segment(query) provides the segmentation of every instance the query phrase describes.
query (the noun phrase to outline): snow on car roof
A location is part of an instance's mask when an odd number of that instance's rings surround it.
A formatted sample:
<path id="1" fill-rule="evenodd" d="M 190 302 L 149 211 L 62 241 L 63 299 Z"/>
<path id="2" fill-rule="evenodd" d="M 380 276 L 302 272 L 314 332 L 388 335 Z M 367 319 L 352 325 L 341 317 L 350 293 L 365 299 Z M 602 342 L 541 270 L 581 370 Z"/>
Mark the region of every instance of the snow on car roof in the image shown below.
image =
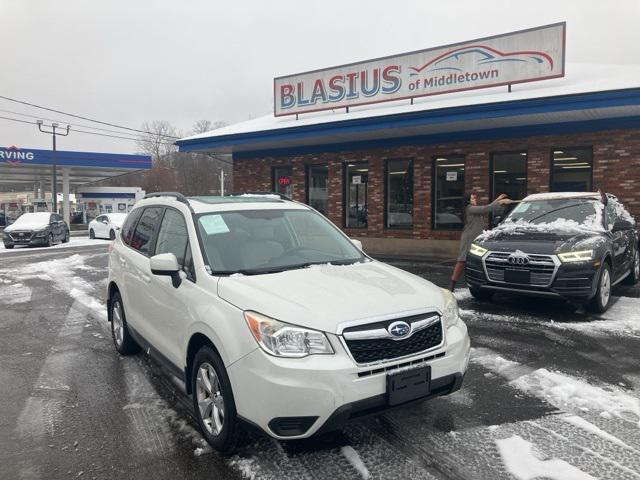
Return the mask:
<path id="1" fill-rule="evenodd" d="M 551 200 L 569 199 L 574 198 L 576 199 L 583 198 L 600 199 L 600 194 L 596 192 L 549 192 L 545 193 L 540 193 L 529 195 L 522 200 L 522 202 L 540 201 Z"/>
<path id="2" fill-rule="evenodd" d="M 222 212 L 230 211 L 251 210 L 285 209 L 308 210 L 308 206 L 297 202 L 280 198 L 273 194 L 243 194 L 245 195 L 227 196 L 213 196 L 187 197 L 189 204 L 195 213 Z M 140 206 L 156 204 L 171 205 L 175 205 L 176 199 L 170 196 L 161 196 L 144 199 L 137 203 L 135 207 Z"/>

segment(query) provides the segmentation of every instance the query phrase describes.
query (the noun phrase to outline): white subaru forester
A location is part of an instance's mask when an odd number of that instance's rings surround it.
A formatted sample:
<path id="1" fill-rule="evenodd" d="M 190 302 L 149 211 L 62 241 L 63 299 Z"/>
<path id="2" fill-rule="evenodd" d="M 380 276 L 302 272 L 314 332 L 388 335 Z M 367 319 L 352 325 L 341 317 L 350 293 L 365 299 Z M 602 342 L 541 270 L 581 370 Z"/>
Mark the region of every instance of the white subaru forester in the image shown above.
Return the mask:
<path id="1" fill-rule="evenodd" d="M 247 423 L 280 440 L 298 439 L 338 428 L 351 419 L 434 396 L 448 394 L 460 388 L 469 360 L 470 343 L 465 324 L 459 318 L 455 297 L 426 280 L 368 257 L 360 246 L 309 206 L 273 195 L 186 198 L 178 193 L 150 194 L 135 206 L 114 242 L 109 257 L 108 314 L 116 350 L 125 356 L 143 349 L 184 382 L 187 392 L 192 395 L 195 414 L 205 439 L 220 452 L 231 453 Z"/>

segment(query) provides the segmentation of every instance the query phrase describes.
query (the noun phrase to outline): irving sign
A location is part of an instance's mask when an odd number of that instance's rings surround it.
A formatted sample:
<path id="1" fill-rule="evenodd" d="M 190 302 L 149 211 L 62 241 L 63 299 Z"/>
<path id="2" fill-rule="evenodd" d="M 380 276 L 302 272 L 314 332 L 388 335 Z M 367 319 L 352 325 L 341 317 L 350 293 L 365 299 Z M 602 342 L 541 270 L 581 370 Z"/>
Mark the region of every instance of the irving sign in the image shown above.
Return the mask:
<path id="1" fill-rule="evenodd" d="M 426 96 L 465 90 L 498 86 L 560 77 L 564 76 L 565 38 L 566 26 L 564 22 L 546 26 L 388 57 L 287 76 L 274 78 L 274 115 L 279 116 Z"/>

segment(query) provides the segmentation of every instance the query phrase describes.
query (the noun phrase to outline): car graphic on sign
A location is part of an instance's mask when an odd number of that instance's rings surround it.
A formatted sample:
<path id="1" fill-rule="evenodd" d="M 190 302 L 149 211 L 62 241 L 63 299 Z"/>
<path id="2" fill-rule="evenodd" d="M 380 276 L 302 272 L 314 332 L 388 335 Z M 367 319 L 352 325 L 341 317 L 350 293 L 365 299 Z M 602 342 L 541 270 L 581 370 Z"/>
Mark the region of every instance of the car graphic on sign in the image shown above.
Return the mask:
<path id="1" fill-rule="evenodd" d="M 477 67 L 490 66 L 494 66 L 501 63 L 530 63 L 535 65 L 548 64 L 549 70 L 553 70 L 553 60 L 548 54 L 538 51 L 525 51 L 503 52 L 496 49 L 482 45 L 472 45 L 448 51 L 431 60 L 420 67 L 410 67 L 412 76 L 422 73 L 438 71 L 453 71 L 462 72 L 469 69 L 472 65 Z"/>

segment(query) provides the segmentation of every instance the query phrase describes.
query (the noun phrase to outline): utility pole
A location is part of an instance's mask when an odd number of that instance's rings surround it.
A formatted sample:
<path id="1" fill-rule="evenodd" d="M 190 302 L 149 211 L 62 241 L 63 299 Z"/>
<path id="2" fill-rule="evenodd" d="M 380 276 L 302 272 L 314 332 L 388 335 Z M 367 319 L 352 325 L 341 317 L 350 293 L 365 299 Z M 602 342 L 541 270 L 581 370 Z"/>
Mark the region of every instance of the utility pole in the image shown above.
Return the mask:
<path id="1" fill-rule="evenodd" d="M 56 128 L 59 127 L 58 123 L 52 123 L 49 127 L 45 125 L 42 120 L 37 120 L 37 124 L 40 132 L 52 135 L 53 140 L 52 161 L 53 170 L 52 175 L 52 209 L 54 213 L 57 213 L 57 173 L 56 150 L 56 136 L 68 136 L 71 127 L 67 124 L 65 133 L 56 132 Z M 51 129 L 52 130 L 47 130 L 43 129 L 43 126 Z M 65 222 L 69 221 L 65 218 Z"/>

